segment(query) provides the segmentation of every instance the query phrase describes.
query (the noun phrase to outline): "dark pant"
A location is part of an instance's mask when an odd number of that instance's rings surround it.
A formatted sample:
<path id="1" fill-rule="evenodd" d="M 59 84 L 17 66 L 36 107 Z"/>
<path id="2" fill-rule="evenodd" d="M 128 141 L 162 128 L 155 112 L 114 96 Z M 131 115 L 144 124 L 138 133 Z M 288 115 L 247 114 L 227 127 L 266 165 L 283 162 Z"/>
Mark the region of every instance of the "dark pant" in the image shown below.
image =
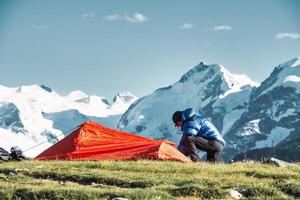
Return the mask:
<path id="1" fill-rule="evenodd" d="M 207 152 L 207 161 L 215 163 L 220 161 L 221 152 L 223 151 L 224 146 L 220 143 L 217 141 L 208 140 L 201 137 L 195 136 L 191 136 L 183 135 L 179 144 L 179 145 L 178 149 L 184 154 L 192 159 L 192 161 L 197 161 L 201 162 L 201 161 L 198 155 L 198 150 L 201 150 Z"/>

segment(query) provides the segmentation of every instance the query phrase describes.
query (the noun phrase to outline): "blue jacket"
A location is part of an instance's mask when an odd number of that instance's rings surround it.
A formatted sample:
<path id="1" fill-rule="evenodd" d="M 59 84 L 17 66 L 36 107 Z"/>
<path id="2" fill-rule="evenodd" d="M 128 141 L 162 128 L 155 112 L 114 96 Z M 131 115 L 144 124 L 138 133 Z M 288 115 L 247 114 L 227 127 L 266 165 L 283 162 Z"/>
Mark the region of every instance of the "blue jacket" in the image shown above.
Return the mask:
<path id="1" fill-rule="evenodd" d="M 181 128 L 183 132 L 183 134 L 191 136 L 191 135 L 198 136 L 204 138 L 208 140 L 218 141 L 219 142 L 225 146 L 226 142 L 225 141 L 218 130 L 217 129 L 212 123 L 202 116 L 200 115 L 196 115 L 196 114 L 193 108 L 189 108 L 183 111 L 182 112 L 182 120 L 183 124 Z"/>

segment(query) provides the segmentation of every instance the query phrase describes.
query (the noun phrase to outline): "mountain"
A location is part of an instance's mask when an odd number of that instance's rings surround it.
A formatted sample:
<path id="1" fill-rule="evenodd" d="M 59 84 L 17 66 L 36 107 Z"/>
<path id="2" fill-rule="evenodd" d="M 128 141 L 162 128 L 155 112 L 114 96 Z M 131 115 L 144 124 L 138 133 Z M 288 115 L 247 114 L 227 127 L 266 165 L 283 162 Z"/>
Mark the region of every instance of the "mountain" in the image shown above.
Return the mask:
<path id="1" fill-rule="evenodd" d="M 237 160 L 250 158 L 261 159 L 270 155 L 289 161 L 300 161 L 299 153 L 300 129 L 300 58 L 295 58 L 287 62 L 276 67 L 268 78 L 260 84 L 261 85 L 252 92 L 248 109 L 241 117 L 231 128 L 226 138 L 228 145 L 224 155 L 227 159 L 231 158 L 236 154 L 235 150 L 238 149 L 241 153 L 233 159 Z"/>
<path id="2" fill-rule="evenodd" d="M 299 141 L 300 119 L 300 97 L 299 93 L 300 89 L 300 69 L 299 62 L 300 58 L 296 58 L 276 67 L 269 77 L 260 84 L 254 82 L 244 75 L 239 75 L 233 74 L 220 65 L 208 65 L 201 63 L 193 68 L 181 77 L 179 81 L 172 85 L 164 88 L 159 89 L 150 95 L 141 98 L 129 107 L 127 111 L 122 117 L 118 126 L 121 129 L 154 138 L 166 138 L 178 142 L 181 136 L 180 131 L 176 130 L 171 120 L 172 113 L 177 110 L 182 110 L 188 107 L 192 107 L 212 121 L 222 133 L 227 143 L 223 156 L 224 160 L 228 161 L 232 159 L 236 156 L 246 158 L 237 154 L 242 152 L 242 155 L 251 155 L 251 151 L 259 152 L 263 155 L 264 148 L 271 148 L 272 152 L 279 148 L 287 149 L 284 144 L 289 144 L 291 148 L 289 152 L 296 152 L 296 141 Z M 286 160 L 296 160 L 290 159 L 286 155 Z"/>
<path id="3" fill-rule="evenodd" d="M 248 102 L 252 88 L 258 84 L 249 79 L 246 75 L 240 75 L 232 74 L 222 66 L 217 64 L 211 65 L 207 65 L 202 62 L 194 67 L 181 77 L 179 81 L 172 85 L 167 87 L 158 89 L 151 95 L 141 98 L 129 107 L 128 111 L 122 116 L 118 127 L 124 130 L 138 133 L 145 136 L 157 138 L 166 138 L 178 142 L 181 136 L 181 134 L 174 126 L 171 120 L 172 113 L 177 110 L 182 110 L 188 107 L 192 107 L 211 118 L 219 129 L 230 126 L 229 124 L 238 119 L 245 106 Z M 225 115 L 229 115 L 230 120 L 223 122 Z M 241 97 L 236 98 L 236 94 Z"/>
<path id="4" fill-rule="evenodd" d="M 106 98 L 93 95 L 88 95 L 81 91 L 74 91 L 65 96 L 61 96 L 49 87 L 44 85 L 34 85 L 11 88 L 0 85 L 0 146 L 7 149 L 14 145 L 20 146 L 23 150 L 45 141 L 46 143 L 26 152 L 28 156 L 33 156 L 51 145 L 66 135 L 83 122 L 90 119 L 109 127 L 116 128 L 135 133 L 148 137 L 159 139 L 168 139 L 178 143 L 181 136 L 181 131 L 177 130 L 172 122 L 171 117 L 175 111 L 191 107 L 212 121 L 222 133 L 227 143 L 223 156 L 224 161 L 248 159 L 261 159 L 265 157 L 274 156 L 289 161 L 300 161 L 299 153 L 300 145 L 300 58 L 296 58 L 277 66 L 266 80 L 258 84 L 244 75 L 233 74 L 221 65 L 215 64 L 209 65 L 202 62 L 187 72 L 175 83 L 169 86 L 158 89 L 151 94 L 138 99 L 129 92 L 123 91 L 118 93 L 110 103 Z"/>
<path id="5" fill-rule="evenodd" d="M 113 115 L 119 115 L 121 113 L 123 114 L 127 110 L 129 106 L 127 105 L 131 105 L 131 103 L 138 99 L 131 93 L 127 91 L 121 91 L 123 92 L 118 92 L 118 94 L 113 98 L 113 102 L 111 106 L 108 109 L 110 114 Z"/>
<path id="6" fill-rule="evenodd" d="M 50 88 L 44 85 L 31 85 L 12 88 L 0 86 L 0 146 L 8 149 L 12 146 L 18 145 L 23 150 L 45 141 L 46 143 L 31 150 L 25 155 L 33 156 L 51 145 L 61 138 L 72 130 L 85 121 L 91 119 L 110 127 L 115 128 L 121 116 L 127 109 L 137 98 L 129 92 L 124 92 L 118 93 L 111 104 L 103 97 L 92 95 L 88 95 L 81 91 L 74 91 L 65 96 L 61 96 Z M 10 140 L 9 144 L 6 140 Z"/>

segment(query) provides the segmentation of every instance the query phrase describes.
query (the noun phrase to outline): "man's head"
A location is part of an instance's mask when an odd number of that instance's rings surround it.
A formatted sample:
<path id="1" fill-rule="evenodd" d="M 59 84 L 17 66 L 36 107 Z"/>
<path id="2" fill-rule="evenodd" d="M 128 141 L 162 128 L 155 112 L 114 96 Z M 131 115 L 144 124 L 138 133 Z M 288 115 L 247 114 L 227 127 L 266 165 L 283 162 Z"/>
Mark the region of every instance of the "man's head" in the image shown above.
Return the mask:
<path id="1" fill-rule="evenodd" d="M 182 112 L 181 111 L 177 111 L 173 113 L 172 119 L 175 125 L 176 126 L 181 127 L 182 125 Z"/>

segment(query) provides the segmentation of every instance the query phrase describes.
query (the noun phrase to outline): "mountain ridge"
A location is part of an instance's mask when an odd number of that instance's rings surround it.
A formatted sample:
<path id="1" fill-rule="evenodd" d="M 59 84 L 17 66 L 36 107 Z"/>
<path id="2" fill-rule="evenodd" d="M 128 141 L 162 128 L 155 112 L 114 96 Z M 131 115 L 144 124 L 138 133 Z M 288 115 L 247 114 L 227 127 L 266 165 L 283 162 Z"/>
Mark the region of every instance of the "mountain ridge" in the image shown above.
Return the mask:
<path id="1" fill-rule="evenodd" d="M 279 145 L 292 135 L 297 135 L 295 130 L 300 129 L 296 113 L 300 113 L 300 101 L 297 97 L 299 84 L 298 85 L 299 67 L 299 56 L 286 62 L 276 67 L 268 78 L 260 84 L 250 80 L 242 81 L 240 85 L 232 81 L 228 83 L 225 77 L 228 70 L 222 66 L 217 64 L 207 65 L 202 62 L 190 70 L 181 77 L 179 81 L 170 86 L 158 89 L 156 91 L 131 105 L 129 109 L 122 117 L 118 127 L 123 130 L 134 132 L 150 137 L 168 139 L 178 142 L 181 136 L 179 132 L 174 128 L 170 117 L 175 110 L 182 110 L 188 107 L 193 107 L 199 112 L 210 119 L 223 134 L 228 143 L 225 149 L 224 157 L 226 162 L 232 159 L 237 152 L 246 152 L 256 148 L 270 147 L 271 144 L 275 145 Z M 279 80 L 287 80 L 286 77 L 294 83 L 286 85 L 284 81 L 276 82 Z M 278 102 L 282 104 L 278 111 L 272 114 Z M 287 118 L 291 119 L 294 117 L 296 122 L 286 122 Z M 269 116 L 271 116 L 283 122 L 278 123 Z M 152 109 L 161 106 L 161 109 Z M 243 77 L 234 75 L 230 77 Z M 219 73 L 223 70 L 226 73 Z M 235 88 L 229 87 L 237 85 Z M 280 134 L 283 130 L 285 134 Z"/>
<path id="2" fill-rule="evenodd" d="M 0 146 L 8 149 L 13 146 L 19 145 L 22 149 L 26 149 L 34 144 L 47 141 L 42 147 L 27 153 L 31 157 L 36 155 L 41 151 L 53 144 L 57 139 L 61 139 L 63 134 L 87 120 L 91 119 L 108 126 L 115 126 L 122 114 L 137 98 L 129 92 L 123 92 L 123 98 L 109 104 L 106 98 L 93 95 L 88 95 L 81 91 L 73 91 L 65 96 L 61 96 L 49 87 L 44 85 L 33 84 L 35 85 L 27 85 L 16 87 L 11 87 L 0 86 L 0 118 L 1 138 L 9 138 L 10 134 L 12 139 L 10 144 L 3 140 L 0 141 Z M 115 109 L 111 110 L 112 106 Z"/>
<path id="3" fill-rule="evenodd" d="M 222 133 L 227 143 L 223 157 L 226 162 L 232 159 L 239 153 L 239 159 L 244 154 L 255 151 L 255 155 L 264 155 L 259 149 L 270 148 L 269 152 L 277 152 L 276 148 L 282 148 L 284 144 L 297 145 L 293 140 L 298 141 L 300 136 L 297 132 L 300 128 L 300 83 L 300 56 L 275 67 L 270 76 L 260 83 L 253 81 L 245 75 L 239 75 L 231 73 L 224 66 L 217 64 L 209 65 L 201 62 L 181 76 L 179 80 L 171 85 L 157 89 L 153 93 L 140 98 L 136 97 L 129 92 L 121 91 L 114 97 L 111 103 L 104 97 L 89 95 L 79 90 L 72 91 L 67 96 L 61 96 L 49 87 L 44 85 L 34 85 L 15 87 L 11 88 L 0 85 L 0 129 L 6 141 L 10 133 L 14 139 L 31 140 L 26 144 L 34 144 L 46 139 L 48 140 L 48 146 L 55 142 L 55 138 L 89 119 L 112 128 L 116 128 L 156 139 L 168 139 L 178 143 L 182 133 L 176 129 L 171 121 L 171 117 L 174 111 L 191 107 L 211 120 Z M 0 143 L 0 145 L 8 148 L 8 144 Z M 19 140 L 16 144 L 24 145 Z M 44 147 L 37 151 L 41 151 Z"/>

